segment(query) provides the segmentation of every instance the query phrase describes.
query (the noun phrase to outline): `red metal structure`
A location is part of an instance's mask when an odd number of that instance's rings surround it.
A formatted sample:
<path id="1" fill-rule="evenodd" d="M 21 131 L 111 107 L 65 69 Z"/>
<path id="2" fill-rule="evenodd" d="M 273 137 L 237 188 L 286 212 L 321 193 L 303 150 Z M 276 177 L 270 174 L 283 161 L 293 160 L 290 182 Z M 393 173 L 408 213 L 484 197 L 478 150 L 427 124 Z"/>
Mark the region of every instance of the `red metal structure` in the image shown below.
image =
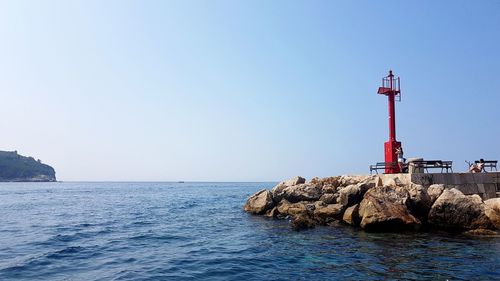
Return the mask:
<path id="1" fill-rule="evenodd" d="M 401 147 L 401 143 L 396 140 L 395 110 L 395 100 L 401 101 L 400 82 L 400 77 L 395 78 L 391 69 L 388 76 L 387 76 L 382 79 L 382 87 L 378 87 L 378 94 L 386 95 L 388 98 L 389 122 L 389 140 L 384 143 L 385 159 L 385 163 L 394 163 L 396 164 L 386 166 L 385 171 L 386 174 L 392 174 L 401 172 L 399 167 L 397 164 L 397 160 L 396 150 Z"/>

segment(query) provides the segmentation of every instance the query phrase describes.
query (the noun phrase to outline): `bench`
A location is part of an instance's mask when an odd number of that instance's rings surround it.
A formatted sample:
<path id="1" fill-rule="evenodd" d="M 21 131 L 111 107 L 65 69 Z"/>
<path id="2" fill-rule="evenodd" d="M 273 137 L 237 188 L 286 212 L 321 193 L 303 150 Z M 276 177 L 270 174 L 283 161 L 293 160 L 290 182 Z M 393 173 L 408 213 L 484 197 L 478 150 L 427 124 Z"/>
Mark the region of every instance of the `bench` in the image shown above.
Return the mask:
<path id="1" fill-rule="evenodd" d="M 490 171 L 493 171 L 494 168 L 496 172 L 497 170 L 498 172 L 497 168 L 497 162 L 499 161 L 495 160 L 485 160 L 484 163 L 484 168 L 490 168 Z M 475 161 L 475 164 L 477 164 L 481 161 Z"/>
<path id="2" fill-rule="evenodd" d="M 453 172 L 452 167 L 452 161 L 434 160 L 416 160 L 418 161 L 413 161 L 409 163 L 414 166 L 416 168 L 423 168 L 428 174 L 428 169 L 431 168 L 440 168 L 442 174 L 445 169 L 448 174 L 449 171 Z"/>
<path id="3" fill-rule="evenodd" d="M 374 165 L 371 165 L 369 166 L 371 175 L 374 170 L 378 175 L 378 170 L 385 170 L 389 168 L 397 168 L 398 166 L 397 162 L 378 162 Z"/>

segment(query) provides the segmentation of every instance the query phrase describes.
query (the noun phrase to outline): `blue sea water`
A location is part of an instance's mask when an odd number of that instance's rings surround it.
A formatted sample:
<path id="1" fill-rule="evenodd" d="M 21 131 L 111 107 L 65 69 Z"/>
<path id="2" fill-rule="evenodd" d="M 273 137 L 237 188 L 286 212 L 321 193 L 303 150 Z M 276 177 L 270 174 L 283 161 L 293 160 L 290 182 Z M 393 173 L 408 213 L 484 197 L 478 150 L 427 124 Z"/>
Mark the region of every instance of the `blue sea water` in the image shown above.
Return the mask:
<path id="1" fill-rule="evenodd" d="M 368 233 L 348 227 L 319 227 L 308 231 L 296 232 L 290 229 L 288 222 L 249 215 L 241 210 L 247 197 L 261 188 L 272 188 L 273 183 L 149 183 L 0 183 L 0 280 L 389 280 L 500 280 L 500 237 L 478 238 L 440 233 Z"/>

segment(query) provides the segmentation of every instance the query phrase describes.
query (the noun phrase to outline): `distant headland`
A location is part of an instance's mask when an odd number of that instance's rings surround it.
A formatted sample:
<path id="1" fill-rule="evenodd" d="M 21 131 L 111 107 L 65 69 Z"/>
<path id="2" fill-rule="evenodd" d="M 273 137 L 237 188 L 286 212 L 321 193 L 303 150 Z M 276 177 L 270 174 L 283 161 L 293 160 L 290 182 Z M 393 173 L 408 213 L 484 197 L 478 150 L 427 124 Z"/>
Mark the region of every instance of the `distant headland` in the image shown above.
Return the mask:
<path id="1" fill-rule="evenodd" d="M 54 168 L 41 162 L 41 160 L 36 160 L 32 157 L 28 157 L 20 155 L 15 151 L 0 151 L 0 182 L 52 182 L 56 181 L 55 172 Z"/>

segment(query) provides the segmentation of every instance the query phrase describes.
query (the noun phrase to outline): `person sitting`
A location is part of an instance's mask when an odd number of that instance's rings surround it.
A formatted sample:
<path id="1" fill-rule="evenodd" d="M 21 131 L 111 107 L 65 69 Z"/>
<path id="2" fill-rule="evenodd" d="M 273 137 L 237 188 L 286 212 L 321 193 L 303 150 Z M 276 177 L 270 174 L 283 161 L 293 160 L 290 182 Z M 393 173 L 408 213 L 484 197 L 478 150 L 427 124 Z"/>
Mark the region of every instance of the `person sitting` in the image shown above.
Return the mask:
<path id="1" fill-rule="evenodd" d="M 486 172 L 484 165 L 485 165 L 484 160 L 485 159 L 481 159 L 480 158 L 479 163 L 475 163 L 470 166 L 469 171 L 471 173 L 477 173 Z"/>
<path id="2" fill-rule="evenodd" d="M 397 161 L 399 169 L 400 172 L 404 173 L 405 171 L 405 158 L 403 156 L 403 149 L 404 148 L 400 147 L 396 149 Z"/>

